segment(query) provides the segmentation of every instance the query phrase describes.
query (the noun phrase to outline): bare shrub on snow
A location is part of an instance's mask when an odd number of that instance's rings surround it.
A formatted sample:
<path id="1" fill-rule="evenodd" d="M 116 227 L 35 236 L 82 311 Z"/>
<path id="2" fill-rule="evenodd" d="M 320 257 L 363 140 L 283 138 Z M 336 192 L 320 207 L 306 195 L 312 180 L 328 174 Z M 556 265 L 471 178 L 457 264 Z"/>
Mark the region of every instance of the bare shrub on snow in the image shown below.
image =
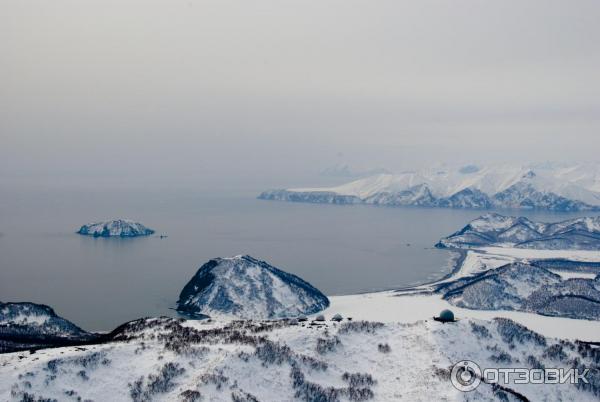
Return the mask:
<path id="1" fill-rule="evenodd" d="M 337 336 L 330 338 L 318 338 L 317 340 L 316 351 L 322 355 L 331 352 L 335 351 L 338 346 L 342 344 L 340 340 Z"/>
<path id="2" fill-rule="evenodd" d="M 437 366 L 433 366 L 433 375 L 445 381 L 450 381 L 451 375 L 451 369 L 449 368 L 442 368 Z"/>
<path id="3" fill-rule="evenodd" d="M 129 384 L 131 398 L 135 402 L 139 402 L 152 400 L 153 396 L 160 393 L 165 393 L 171 391 L 175 386 L 174 379 L 184 373 L 185 369 L 181 367 L 178 363 L 173 363 L 169 362 L 162 366 L 158 373 L 149 375 L 145 381 L 143 376 L 134 382 Z"/>
<path id="4" fill-rule="evenodd" d="M 382 353 L 389 353 L 391 352 L 391 348 L 388 343 L 383 344 L 379 343 L 381 344 L 378 344 L 378 351 Z"/>
<path id="5" fill-rule="evenodd" d="M 341 325 L 338 334 L 346 334 L 355 332 L 362 333 L 375 333 L 377 329 L 380 329 L 386 325 L 380 322 L 362 321 L 349 321 L 351 322 L 346 322 Z"/>
<path id="6" fill-rule="evenodd" d="M 207 385 L 211 384 L 215 386 L 217 390 L 222 390 L 223 386 L 228 384 L 229 378 L 223 374 L 222 370 L 217 370 L 212 373 L 205 373 L 200 376 L 200 381 L 203 385 Z"/>
<path id="7" fill-rule="evenodd" d="M 364 401 L 374 398 L 374 393 L 369 387 L 377 382 L 369 374 L 353 373 L 344 373 L 342 377 L 344 381 L 348 382 L 349 386 L 345 388 L 338 388 L 330 386 L 324 386 L 306 380 L 304 375 L 297 364 L 292 364 L 290 375 L 293 387 L 296 390 L 295 397 L 304 401 L 309 402 L 319 401 L 320 402 L 339 402 L 341 397 L 345 397 L 352 401 Z"/>
<path id="8" fill-rule="evenodd" d="M 544 352 L 543 357 L 553 359 L 551 360 L 563 361 L 567 359 L 567 354 L 564 352 L 563 347 L 561 344 L 556 344 L 547 348 Z"/>
<path id="9" fill-rule="evenodd" d="M 536 332 L 530 330 L 526 327 L 511 320 L 506 318 L 494 318 L 498 332 L 501 336 L 504 342 L 513 348 L 515 341 L 522 344 L 527 343 L 532 343 L 535 345 L 546 347 L 547 343 L 545 338 Z"/>
<path id="10" fill-rule="evenodd" d="M 310 369 L 314 370 L 323 371 L 327 370 L 328 366 L 326 362 L 316 359 L 310 356 L 304 355 L 297 355 L 296 357 L 298 361 L 309 367 Z"/>
<path id="11" fill-rule="evenodd" d="M 182 402 L 197 402 L 201 401 L 202 397 L 202 395 L 199 391 L 195 390 L 185 390 L 179 394 L 180 400 Z"/>
<path id="12" fill-rule="evenodd" d="M 473 332 L 479 338 L 491 338 L 491 335 L 489 331 L 485 326 L 477 324 L 471 321 L 470 324 L 472 333 Z"/>
<path id="13" fill-rule="evenodd" d="M 235 390 L 237 391 L 232 392 L 231 397 L 233 402 L 261 402 L 253 395 L 240 390 Z"/>
<path id="14" fill-rule="evenodd" d="M 512 356 L 504 351 L 500 351 L 499 353 L 491 355 L 490 360 L 496 363 L 512 363 Z"/>
<path id="15" fill-rule="evenodd" d="M 350 373 L 346 372 L 342 375 L 342 379 L 348 383 L 350 387 L 373 386 L 376 382 L 370 374 L 356 373 Z"/>
<path id="16" fill-rule="evenodd" d="M 280 365 L 285 362 L 290 362 L 293 354 L 289 346 L 275 342 L 266 340 L 256 347 L 255 354 L 263 363 L 265 365 L 272 364 L 276 364 Z"/>

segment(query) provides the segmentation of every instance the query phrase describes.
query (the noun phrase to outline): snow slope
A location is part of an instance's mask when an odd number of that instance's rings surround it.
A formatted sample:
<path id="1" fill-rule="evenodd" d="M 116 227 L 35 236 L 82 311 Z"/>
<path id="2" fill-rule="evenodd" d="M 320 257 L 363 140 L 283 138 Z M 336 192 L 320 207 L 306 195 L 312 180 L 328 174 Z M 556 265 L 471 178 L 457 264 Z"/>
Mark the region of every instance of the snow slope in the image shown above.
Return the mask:
<path id="1" fill-rule="evenodd" d="M 227 258 L 219 258 L 211 260 L 202 266 L 181 292 L 178 304 L 178 311 L 186 313 L 214 316 L 231 316 L 249 319 L 261 319 L 279 317 L 294 317 L 315 313 L 327 307 L 329 303 L 327 297 L 311 285 L 298 277 L 280 270 L 262 261 L 246 255 Z"/>
<path id="2" fill-rule="evenodd" d="M 595 401 L 600 393 L 600 376 L 597 369 L 588 375 L 589 384 L 581 387 L 570 384 L 515 384 L 513 378 L 500 389 L 484 383 L 471 393 L 463 393 L 454 388 L 449 380 L 452 365 L 461 360 L 472 360 L 482 367 L 542 367 L 599 366 L 594 346 L 583 343 L 558 340 L 542 336 L 505 318 L 487 321 L 467 319 L 448 324 L 422 320 L 410 324 L 355 321 L 314 323 L 239 321 L 226 322 L 182 321 L 165 318 L 139 320 L 120 327 L 113 341 L 102 345 L 38 351 L 34 356 L 27 353 L 0 355 L 0 399 L 9 401 L 32 400 L 157 401 L 324 401 L 468 401 L 514 401 L 519 396 L 532 400 L 562 400 Z"/>

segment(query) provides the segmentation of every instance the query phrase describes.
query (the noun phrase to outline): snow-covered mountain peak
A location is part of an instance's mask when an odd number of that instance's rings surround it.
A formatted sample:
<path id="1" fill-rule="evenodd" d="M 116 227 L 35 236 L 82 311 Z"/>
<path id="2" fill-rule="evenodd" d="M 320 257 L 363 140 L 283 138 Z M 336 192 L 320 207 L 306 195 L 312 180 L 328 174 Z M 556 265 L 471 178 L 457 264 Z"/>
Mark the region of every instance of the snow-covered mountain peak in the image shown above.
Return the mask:
<path id="1" fill-rule="evenodd" d="M 496 231 L 498 230 L 507 229 L 515 224 L 516 218 L 508 216 L 504 216 L 500 214 L 496 213 L 487 213 L 470 222 L 469 226 L 473 229 L 484 232 L 491 231 Z"/>
<path id="2" fill-rule="evenodd" d="M 252 319 L 283 317 L 291 317 L 316 313 L 330 305 L 327 297 L 311 285 L 298 277 L 280 270 L 264 262 L 247 255 L 239 255 L 233 257 L 212 259 L 202 266 L 181 292 L 178 304 L 178 311 L 191 314 L 199 314 L 213 316 L 229 316 Z"/>

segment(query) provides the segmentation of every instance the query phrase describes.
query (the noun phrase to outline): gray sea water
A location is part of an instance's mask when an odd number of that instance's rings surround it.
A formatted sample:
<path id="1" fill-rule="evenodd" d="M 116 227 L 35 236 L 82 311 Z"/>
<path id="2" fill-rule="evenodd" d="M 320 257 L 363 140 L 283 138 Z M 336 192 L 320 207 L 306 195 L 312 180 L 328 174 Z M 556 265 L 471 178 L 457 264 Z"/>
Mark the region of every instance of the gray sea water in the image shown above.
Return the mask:
<path id="1" fill-rule="evenodd" d="M 204 262 L 214 257 L 248 254 L 301 277 L 329 295 L 347 294 L 400 287 L 426 282 L 442 277 L 451 269 L 450 253 L 432 248 L 439 238 L 459 229 L 483 212 L 465 210 L 318 205 L 256 200 L 253 194 L 238 196 L 220 196 L 213 193 L 120 190 L 108 192 L 89 190 L 36 188 L 6 192 L 0 201 L 0 301 L 30 301 L 50 305 L 61 315 L 88 330 L 109 330 L 126 321 L 145 316 L 176 314 L 172 309 L 182 288 Z M 131 239 L 90 238 L 74 233 L 83 224 L 97 219 L 130 217 L 169 237 L 161 239 L 157 236 Z M 573 215 L 526 213 L 530 217 L 550 221 L 566 219 Z"/>

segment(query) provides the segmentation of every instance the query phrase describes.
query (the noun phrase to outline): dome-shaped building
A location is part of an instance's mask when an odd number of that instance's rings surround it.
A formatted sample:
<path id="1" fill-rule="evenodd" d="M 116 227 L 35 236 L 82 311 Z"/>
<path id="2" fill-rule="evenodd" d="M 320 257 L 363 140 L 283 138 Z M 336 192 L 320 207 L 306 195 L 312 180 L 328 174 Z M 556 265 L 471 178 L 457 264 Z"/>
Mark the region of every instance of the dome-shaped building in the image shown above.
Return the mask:
<path id="1" fill-rule="evenodd" d="M 447 309 L 446 309 L 442 311 L 441 311 L 438 317 L 434 317 L 434 320 L 442 322 L 454 322 L 455 320 L 454 314 L 451 310 Z"/>

